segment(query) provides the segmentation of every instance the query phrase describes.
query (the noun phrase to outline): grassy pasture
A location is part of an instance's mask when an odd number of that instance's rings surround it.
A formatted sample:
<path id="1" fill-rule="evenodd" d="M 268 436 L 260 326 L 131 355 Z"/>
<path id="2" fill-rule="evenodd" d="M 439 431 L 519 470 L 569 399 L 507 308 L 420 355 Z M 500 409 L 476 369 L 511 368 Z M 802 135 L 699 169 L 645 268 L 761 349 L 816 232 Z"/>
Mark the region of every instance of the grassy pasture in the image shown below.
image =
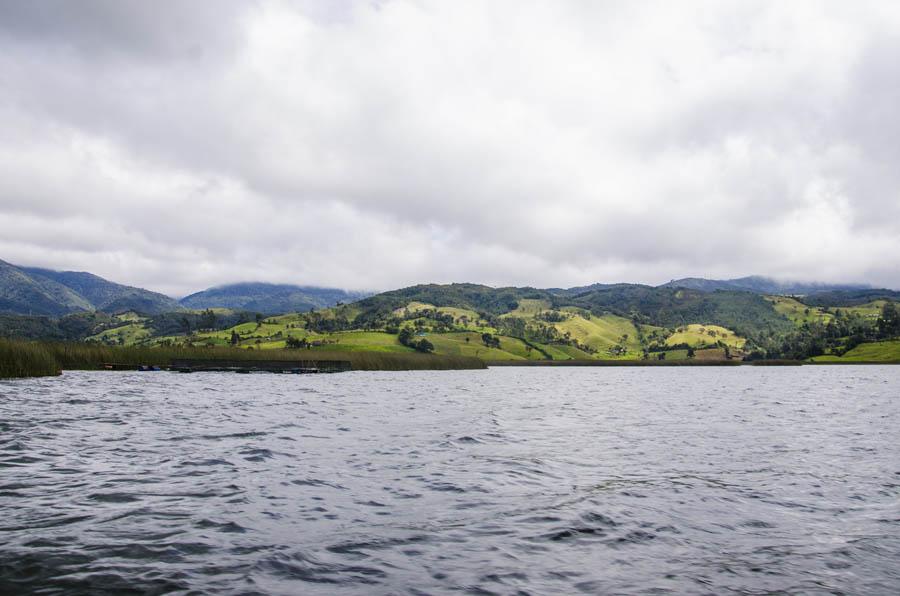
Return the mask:
<path id="1" fill-rule="evenodd" d="M 776 312 L 783 315 L 797 325 L 801 325 L 804 323 L 813 323 L 818 322 L 826 325 L 834 316 L 830 313 L 826 313 L 820 307 L 808 306 L 791 297 L 785 296 L 766 296 L 765 299 L 771 302 Z"/>
<path id="2" fill-rule="evenodd" d="M 687 350 L 681 349 L 678 350 L 669 350 L 665 351 L 665 360 L 668 361 L 688 360 Z M 651 358 L 658 358 L 656 353 L 651 353 L 649 357 Z"/>
<path id="3" fill-rule="evenodd" d="M 412 314 L 428 310 L 434 310 L 440 313 L 452 315 L 455 319 L 465 317 L 471 320 L 476 320 L 480 318 L 478 314 L 473 310 L 461 308 L 444 306 L 438 307 L 426 303 L 414 301 L 403 307 L 394 310 L 393 314 L 401 317 L 406 316 L 407 313 Z"/>
<path id="4" fill-rule="evenodd" d="M 409 353 L 415 350 L 399 343 L 398 336 L 382 332 L 347 331 L 318 336 L 310 336 L 308 341 L 321 340 L 332 342 L 321 346 L 310 348 L 314 350 L 327 350 L 350 351 L 369 350 L 377 352 Z"/>
<path id="5" fill-rule="evenodd" d="M 501 316 L 505 316 L 525 318 L 531 318 L 543 311 L 551 310 L 551 306 L 550 302 L 546 300 L 530 299 L 520 299 L 517 308 Z"/>
<path id="6" fill-rule="evenodd" d="M 868 319 L 877 319 L 881 313 L 886 300 L 877 300 L 867 303 L 854 306 L 842 306 L 830 308 L 827 312 L 824 308 L 806 305 L 793 298 L 785 296 L 766 296 L 765 298 L 772 303 L 775 310 L 789 319 L 797 325 L 801 325 L 805 323 L 817 323 L 826 324 L 834 318 L 834 312 L 839 310 L 849 314 L 853 313 Z"/>
<path id="7" fill-rule="evenodd" d="M 560 333 L 569 333 L 571 338 L 588 347 L 597 350 L 597 354 L 588 357 L 605 359 L 614 358 L 637 358 L 641 353 L 641 349 L 636 328 L 630 320 L 616 315 L 607 314 L 599 317 L 593 315 L 590 320 L 577 315 L 571 317 L 564 321 L 553 324 Z M 624 344 L 628 353 L 624 356 L 614 356 L 609 353 L 609 349 L 620 344 L 620 340 L 624 335 L 628 336 Z"/>
<path id="8" fill-rule="evenodd" d="M 493 332 L 481 318 L 478 313 L 473 310 L 463 308 L 442 306 L 443 307 L 437 307 L 431 304 L 413 301 L 405 306 L 394 310 L 393 315 L 400 317 L 404 317 L 428 310 L 434 310 L 439 313 L 449 315 L 453 317 L 455 324 L 472 330 Z M 431 321 L 426 320 L 427 325 L 431 323 Z M 462 319 L 466 321 L 463 326 Z"/>
<path id="9" fill-rule="evenodd" d="M 833 310 L 839 309 L 849 313 L 854 313 L 866 318 L 873 319 L 877 319 L 882 314 L 882 310 L 886 302 L 885 300 L 878 300 L 861 305 L 846 307 L 838 307 Z"/>
<path id="10" fill-rule="evenodd" d="M 671 346 L 682 344 L 686 344 L 692 347 L 708 346 L 715 345 L 717 341 L 721 341 L 730 347 L 737 348 L 743 347 L 746 342 L 746 339 L 739 337 L 732 331 L 721 326 L 711 325 L 691 324 L 677 328 L 675 333 L 668 337 L 666 341 L 666 345 Z"/>
<path id="11" fill-rule="evenodd" d="M 561 361 L 574 359 L 574 357 L 563 349 L 570 346 L 566 346 L 543 344 L 536 344 L 553 358 L 553 360 L 559 360 Z M 580 353 L 579 358 L 589 358 L 592 356 L 573 347 L 572 349 Z"/>
<path id="12" fill-rule="evenodd" d="M 145 326 L 143 320 L 138 320 L 119 327 L 105 330 L 88 338 L 87 341 L 96 341 L 106 343 L 116 343 L 121 340 L 122 345 L 132 345 L 148 339 L 152 333 Z"/>
<path id="13" fill-rule="evenodd" d="M 842 356 L 828 355 L 816 357 L 812 359 L 815 362 L 845 362 L 849 363 L 856 362 L 900 362 L 900 340 L 891 340 L 878 342 L 864 343 L 849 351 Z"/>
<path id="14" fill-rule="evenodd" d="M 700 361 L 713 361 L 726 360 L 725 356 L 725 352 L 723 348 L 709 348 L 705 349 L 700 349 L 696 350 L 694 359 Z"/>
<path id="15" fill-rule="evenodd" d="M 547 346 L 553 349 L 564 354 L 566 357 L 561 359 L 565 360 L 584 360 L 597 359 L 595 355 L 588 353 L 573 346 L 563 345 L 555 345 L 553 346 Z"/>
<path id="16" fill-rule="evenodd" d="M 500 348 L 488 348 L 483 344 L 480 334 L 475 332 L 453 332 L 455 333 L 433 334 L 426 335 L 427 339 L 435 345 L 435 353 L 453 355 L 469 356 L 487 360 L 522 360 L 527 359 L 524 344 L 519 340 L 507 337 L 500 337 Z M 535 356 L 540 357 L 539 352 L 534 351 Z"/>

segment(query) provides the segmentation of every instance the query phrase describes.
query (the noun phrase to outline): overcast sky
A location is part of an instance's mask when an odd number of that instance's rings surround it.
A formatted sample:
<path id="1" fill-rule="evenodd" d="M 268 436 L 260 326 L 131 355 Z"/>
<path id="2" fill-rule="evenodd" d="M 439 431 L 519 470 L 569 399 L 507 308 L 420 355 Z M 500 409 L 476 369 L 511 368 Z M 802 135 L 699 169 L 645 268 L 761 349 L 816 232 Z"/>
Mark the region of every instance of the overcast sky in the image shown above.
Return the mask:
<path id="1" fill-rule="evenodd" d="M 256 280 L 379 290 L 426 282 L 472 281 L 496 285 L 568 286 L 617 281 L 658 283 L 685 276 L 728 277 L 758 274 L 801 280 L 858 281 L 900 288 L 900 2 L 818 1 L 732 2 L 326 1 L 0 0 L 0 259 L 18 264 L 90 271 L 116 281 L 180 295 L 225 282 Z"/>

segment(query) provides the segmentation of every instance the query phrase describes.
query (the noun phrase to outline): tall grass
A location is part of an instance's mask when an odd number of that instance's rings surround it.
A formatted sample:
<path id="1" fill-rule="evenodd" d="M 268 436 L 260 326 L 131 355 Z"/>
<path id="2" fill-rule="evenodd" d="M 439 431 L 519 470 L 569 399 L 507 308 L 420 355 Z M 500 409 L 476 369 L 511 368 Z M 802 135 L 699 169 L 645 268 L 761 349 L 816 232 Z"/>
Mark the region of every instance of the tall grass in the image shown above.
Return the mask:
<path id="1" fill-rule="evenodd" d="M 484 362 L 476 358 L 415 353 L 398 353 L 350 351 L 289 350 L 249 350 L 224 347 L 117 347 L 92 344 L 55 342 L 41 343 L 4 341 L 0 346 L 0 377 L 34 376 L 57 374 L 59 370 L 101 370 L 105 364 L 168 366 L 173 360 L 218 360 L 307 362 L 332 360 L 349 362 L 353 370 L 440 370 L 485 368 Z"/>
<path id="2" fill-rule="evenodd" d="M 51 351 L 44 345 L 21 341 L 13 341 L 0 339 L 0 378 L 14 378 L 59 375 L 60 368 Z"/>

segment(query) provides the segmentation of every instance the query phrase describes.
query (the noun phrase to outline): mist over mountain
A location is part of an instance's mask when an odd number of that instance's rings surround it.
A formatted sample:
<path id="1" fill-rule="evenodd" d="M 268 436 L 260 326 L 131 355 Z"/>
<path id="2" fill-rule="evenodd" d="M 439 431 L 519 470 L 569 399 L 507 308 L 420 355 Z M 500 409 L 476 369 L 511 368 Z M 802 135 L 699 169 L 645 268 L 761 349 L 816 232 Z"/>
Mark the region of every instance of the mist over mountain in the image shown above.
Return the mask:
<path id="1" fill-rule="evenodd" d="M 708 292 L 720 290 L 744 291 L 762 294 L 781 295 L 806 295 L 829 291 L 842 291 L 871 289 L 872 286 L 865 284 L 834 284 L 814 282 L 802 282 L 784 281 L 762 276 L 748 276 L 740 278 L 723 280 L 700 278 L 686 278 L 674 280 L 658 286 L 690 289 Z"/>

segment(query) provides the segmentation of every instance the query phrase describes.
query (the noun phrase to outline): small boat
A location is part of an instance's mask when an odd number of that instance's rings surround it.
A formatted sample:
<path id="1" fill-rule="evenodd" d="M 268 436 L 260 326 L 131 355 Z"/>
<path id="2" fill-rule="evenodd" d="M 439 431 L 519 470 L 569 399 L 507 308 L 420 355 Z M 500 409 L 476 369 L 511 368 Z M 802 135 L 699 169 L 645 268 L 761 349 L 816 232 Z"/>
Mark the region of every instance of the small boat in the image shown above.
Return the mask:
<path id="1" fill-rule="evenodd" d="M 154 365 L 139 365 L 137 369 L 139 371 L 147 372 L 148 371 L 159 371 L 162 369 L 158 366 Z"/>

